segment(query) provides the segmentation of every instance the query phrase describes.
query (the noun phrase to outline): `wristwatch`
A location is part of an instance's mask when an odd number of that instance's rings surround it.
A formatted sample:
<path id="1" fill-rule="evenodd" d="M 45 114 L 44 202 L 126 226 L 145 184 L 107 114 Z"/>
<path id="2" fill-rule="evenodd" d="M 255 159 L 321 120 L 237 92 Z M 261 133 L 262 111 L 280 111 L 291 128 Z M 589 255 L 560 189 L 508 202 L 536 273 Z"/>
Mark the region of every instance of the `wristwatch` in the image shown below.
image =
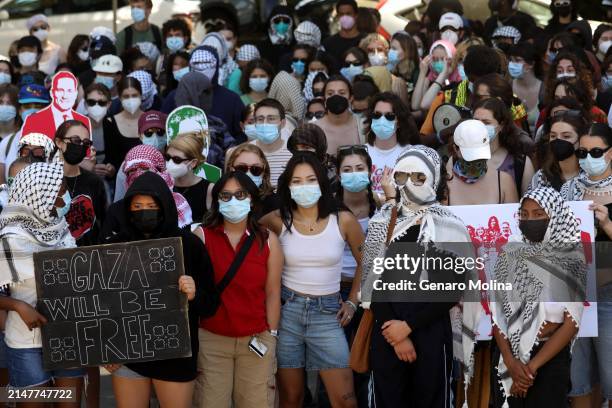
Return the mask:
<path id="1" fill-rule="evenodd" d="M 270 334 L 274 337 L 278 337 L 278 330 L 269 330 Z"/>

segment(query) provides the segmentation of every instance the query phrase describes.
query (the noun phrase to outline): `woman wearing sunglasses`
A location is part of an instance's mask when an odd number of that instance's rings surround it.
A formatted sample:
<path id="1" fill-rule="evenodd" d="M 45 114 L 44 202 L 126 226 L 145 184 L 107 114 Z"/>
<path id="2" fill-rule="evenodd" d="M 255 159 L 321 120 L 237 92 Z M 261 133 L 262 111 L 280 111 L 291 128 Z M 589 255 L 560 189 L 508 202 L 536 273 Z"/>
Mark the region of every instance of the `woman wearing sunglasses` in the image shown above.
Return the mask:
<path id="1" fill-rule="evenodd" d="M 568 200 L 588 200 L 593 201 L 591 208 L 594 212 L 597 231 L 595 241 L 612 241 L 612 224 L 610 216 L 612 212 L 612 169 L 611 165 L 612 155 L 612 130 L 605 124 L 592 124 L 590 130 L 579 136 L 579 146 L 575 154 L 583 171 L 575 178 L 567 182 L 561 189 L 562 196 Z M 590 393 L 593 387 L 592 378 L 600 378 L 603 398 L 608 400 L 609 406 L 612 407 L 612 367 L 609 363 L 612 358 L 612 279 L 609 274 L 597 273 L 597 290 L 598 338 L 580 338 L 574 346 L 574 358 L 572 362 L 572 390 L 570 394 L 576 403 L 583 403 L 592 406 L 596 397 Z M 586 358 L 594 355 L 594 359 Z"/>
<path id="2" fill-rule="evenodd" d="M 218 288 L 235 259 L 244 253 L 233 277 L 221 293 L 220 305 L 213 316 L 200 320 L 198 366 L 202 374 L 197 378 L 195 403 L 200 407 L 273 407 L 275 402 L 276 340 L 278 333 L 280 314 L 281 273 L 283 265 L 283 255 L 277 236 L 259 225 L 256 220 L 260 203 L 259 190 L 251 178 L 241 171 L 229 171 L 216 184 L 212 191 L 213 202 L 203 228 L 199 227 L 195 232 L 204 243 L 212 262 L 215 282 Z"/>
<path id="3" fill-rule="evenodd" d="M 305 122 L 312 123 L 317 121 L 321 119 L 325 116 L 325 101 L 320 98 L 315 98 L 308 102 L 307 107 L 307 111 L 305 115 Z"/>
<path id="4" fill-rule="evenodd" d="M 297 153 L 289 161 L 279 181 L 278 193 L 281 199 L 281 208 L 262 218 L 262 224 L 267 226 L 279 236 L 285 259 L 282 277 L 282 305 L 277 353 L 280 407 L 302 407 L 304 398 L 305 371 L 318 370 L 333 407 L 356 407 L 352 373 L 349 367 L 349 349 L 342 328 L 349 324 L 357 308 L 357 295 L 360 285 L 360 247 L 364 239 L 363 231 L 355 217 L 348 210 L 339 210 L 324 168 L 315 155 L 310 153 Z M 356 262 L 355 275 L 347 301 L 343 303 L 340 296 L 343 253 L 347 243 Z"/>
<path id="5" fill-rule="evenodd" d="M 364 50 L 358 47 L 349 48 L 344 54 L 343 61 L 344 61 L 340 72 L 344 77 L 352 83 L 355 76 L 363 74 L 365 67 L 367 63 L 367 55 Z"/>
<path id="6" fill-rule="evenodd" d="M 212 191 L 214 184 L 194 174 L 194 169 L 206 161 L 205 157 L 202 155 L 203 143 L 202 138 L 192 135 L 185 135 L 173 139 L 168 146 L 164 157 L 166 161 L 166 169 L 172 177 L 174 181 L 174 186 L 173 191 L 179 193 L 187 200 L 192 212 L 192 218 L 194 222 L 202 222 L 207 210 L 211 208 L 212 196 Z"/>
<path id="7" fill-rule="evenodd" d="M 271 184 L 270 167 L 263 151 L 254 144 L 248 143 L 243 143 L 232 150 L 227 162 L 226 169 L 233 171 L 239 171 L 244 173 L 251 178 L 260 191 L 260 196 L 262 203 L 260 210 L 260 215 L 262 216 L 274 210 L 279 208 L 278 196 L 274 192 Z"/>
<path id="8" fill-rule="evenodd" d="M 533 176 L 529 190 L 544 186 L 549 186 L 559 191 L 564 183 L 578 175 L 580 169 L 578 159 L 575 154 L 575 149 L 577 148 L 579 136 L 588 133 L 588 125 L 584 118 L 576 114 L 576 111 L 562 111 L 550 119 L 548 136 L 544 136 L 541 141 L 542 147 L 538 149 L 540 157 L 540 168 Z"/>
<path id="9" fill-rule="evenodd" d="M 372 190 L 383 202 L 387 199 L 395 199 L 392 188 L 385 192 L 382 183 L 386 171 L 387 175 L 393 167 L 397 159 L 406 146 L 413 144 L 419 144 L 419 133 L 413 118 L 405 104 L 395 94 L 385 92 L 375 96 L 370 103 L 370 117 L 369 124 L 370 130 L 367 135 L 368 152 L 372 160 Z"/>

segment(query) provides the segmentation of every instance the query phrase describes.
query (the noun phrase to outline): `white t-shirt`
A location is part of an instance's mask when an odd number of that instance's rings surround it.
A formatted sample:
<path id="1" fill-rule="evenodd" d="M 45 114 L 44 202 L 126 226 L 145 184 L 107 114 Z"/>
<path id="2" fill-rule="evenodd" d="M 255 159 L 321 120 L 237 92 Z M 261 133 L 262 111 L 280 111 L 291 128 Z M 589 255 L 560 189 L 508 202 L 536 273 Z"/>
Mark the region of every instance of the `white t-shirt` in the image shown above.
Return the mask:
<path id="1" fill-rule="evenodd" d="M 30 331 L 18 313 L 14 311 L 9 311 L 8 314 L 5 327 L 5 341 L 8 346 L 12 348 L 37 348 L 42 347 L 41 334 L 40 328 L 35 328 Z M 37 296 L 35 278 L 32 277 L 24 280 L 21 284 L 11 286 L 10 290 L 12 298 L 22 301 L 36 308 Z"/>
<path id="2" fill-rule="evenodd" d="M 392 149 L 386 150 L 381 149 L 375 146 L 367 145 L 369 154 L 372 160 L 372 174 L 371 179 L 372 190 L 374 193 L 383 194 L 381 183 L 385 167 L 393 168 L 397 159 L 401 153 L 407 146 L 402 146 L 398 144 L 394 147 Z"/>
<path id="3" fill-rule="evenodd" d="M 5 175 L 4 173 L 5 180 L 8 179 L 9 169 L 10 165 L 17 159 L 19 150 L 18 148 L 19 140 L 21 136 L 21 131 L 19 131 L 12 137 L 7 135 L 0 143 L 0 163 L 4 164 L 5 168 Z M 8 146 L 9 141 L 11 141 L 11 145 Z"/>

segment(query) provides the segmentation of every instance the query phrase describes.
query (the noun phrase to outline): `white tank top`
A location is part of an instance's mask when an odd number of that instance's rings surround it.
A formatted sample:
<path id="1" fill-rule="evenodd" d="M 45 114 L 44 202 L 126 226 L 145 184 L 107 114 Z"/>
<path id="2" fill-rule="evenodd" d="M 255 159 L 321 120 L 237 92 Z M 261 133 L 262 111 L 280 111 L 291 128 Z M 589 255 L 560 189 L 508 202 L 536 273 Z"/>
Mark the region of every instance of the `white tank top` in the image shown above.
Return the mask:
<path id="1" fill-rule="evenodd" d="M 288 288 L 297 292 L 317 296 L 339 293 L 342 268 L 342 263 L 345 241 L 340 231 L 337 216 L 332 214 L 328 218 L 327 225 L 321 233 L 314 235 L 305 235 L 300 233 L 293 227 L 290 233 L 284 225 L 279 238 L 285 259 L 282 277 L 282 284 Z"/>
<path id="2" fill-rule="evenodd" d="M 350 246 L 346 242 L 343 257 L 342 278 L 353 279 L 354 277 L 357 263 L 353 255 Z M 366 217 L 358 220 L 359 223 L 364 233 L 366 233 L 370 217 Z"/>

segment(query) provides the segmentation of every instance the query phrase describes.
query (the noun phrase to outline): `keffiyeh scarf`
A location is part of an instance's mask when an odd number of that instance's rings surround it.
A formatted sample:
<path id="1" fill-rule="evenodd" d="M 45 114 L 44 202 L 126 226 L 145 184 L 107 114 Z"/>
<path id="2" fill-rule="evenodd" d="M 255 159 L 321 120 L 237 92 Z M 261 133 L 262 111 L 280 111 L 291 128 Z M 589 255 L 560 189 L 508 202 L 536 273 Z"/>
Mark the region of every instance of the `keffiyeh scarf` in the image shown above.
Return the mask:
<path id="1" fill-rule="evenodd" d="M 284 107 L 287 113 L 291 114 L 295 119 L 300 120 L 304 117 L 306 109 L 306 103 L 302 94 L 300 82 L 294 77 L 286 71 L 280 71 L 274 78 L 269 90 L 268 97 L 279 101 Z"/>
<path id="2" fill-rule="evenodd" d="M 229 49 L 224 37 L 220 34 L 216 32 L 211 32 L 205 36 L 201 44 L 210 46 L 216 49 L 219 60 L 218 80 L 218 84 L 224 86 L 229 77 L 234 70 L 239 67 L 229 54 Z"/>
<path id="3" fill-rule="evenodd" d="M 561 189 L 561 194 L 567 201 L 581 201 L 586 194 L 594 196 L 607 196 L 612 195 L 612 175 L 601 180 L 591 180 L 586 172 L 581 170 L 578 176 L 566 182 Z"/>
<path id="4" fill-rule="evenodd" d="M 142 110 L 145 111 L 150 109 L 153 105 L 154 99 L 157 94 L 157 89 L 155 84 L 151 76 L 148 72 L 142 70 L 138 70 L 128 74 L 128 77 L 132 77 L 138 80 L 141 85 L 142 91 Z"/>
<path id="5" fill-rule="evenodd" d="M 293 21 L 292 17 L 286 14 L 275 14 L 270 20 L 270 22 L 274 21 L 275 18 L 280 17 L 284 17 L 290 21 L 288 29 L 286 33 L 281 35 L 275 30 L 274 26 L 275 25 L 271 23 L 268 32 L 269 38 L 272 44 L 276 45 L 281 44 L 291 44 L 293 36 L 292 31 L 293 33 Z"/>
<path id="6" fill-rule="evenodd" d="M 579 327 L 582 314 L 586 287 L 586 267 L 584 255 L 580 242 L 580 232 L 578 222 L 568 205 L 557 191 L 549 187 L 542 187 L 529 192 L 522 198 L 521 203 L 528 198 L 533 200 L 541 206 L 549 217 L 549 224 L 543 241 L 538 243 L 525 242 L 508 244 L 498 258 L 493 273 L 493 278 L 500 282 L 510 282 L 514 286 L 512 291 L 493 291 L 493 299 L 491 303 L 493 323 L 510 343 L 513 355 L 525 364 L 530 360 L 530 354 L 534 346 L 538 344 L 538 335 L 545 322 L 545 309 L 541 303 L 553 299 L 576 299 L 564 303 L 565 311 Z M 497 369 L 502 388 L 507 398 L 510 394 L 512 378 L 501 356 Z"/>
<path id="7" fill-rule="evenodd" d="M 49 161 L 51 155 L 55 149 L 55 146 L 53 142 L 49 137 L 44 134 L 40 133 L 30 133 L 23 136 L 19 139 L 18 150 L 27 145 L 32 146 L 39 146 L 44 148 L 45 154 L 45 161 Z"/>
<path id="8" fill-rule="evenodd" d="M 320 71 L 311 71 L 308 75 L 304 83 L 304 87 L 303 92 L 305 99 L 308 102 L 314 99 L 313 88 L 312 89 L 314 80 L 319 74 L 325 77 L 326 81 L 329 77 L 326 72 Z"/>
<path id="9" fill-rule="evenodd" d="M 64 216 L 60 218 L 52 212 L 63 182 L 63 166 L 58 163 L 34 163 L 23 169 L 16 175 L 10 190 L 8 203 L 0 215 L 0 239 L 2 246 L 0 253 L 0 285 L 15 284 L 22 282 L 26 279 L 34 277 L 33 252 L 75 246 L 75 242 L 69 230 Z"/>

